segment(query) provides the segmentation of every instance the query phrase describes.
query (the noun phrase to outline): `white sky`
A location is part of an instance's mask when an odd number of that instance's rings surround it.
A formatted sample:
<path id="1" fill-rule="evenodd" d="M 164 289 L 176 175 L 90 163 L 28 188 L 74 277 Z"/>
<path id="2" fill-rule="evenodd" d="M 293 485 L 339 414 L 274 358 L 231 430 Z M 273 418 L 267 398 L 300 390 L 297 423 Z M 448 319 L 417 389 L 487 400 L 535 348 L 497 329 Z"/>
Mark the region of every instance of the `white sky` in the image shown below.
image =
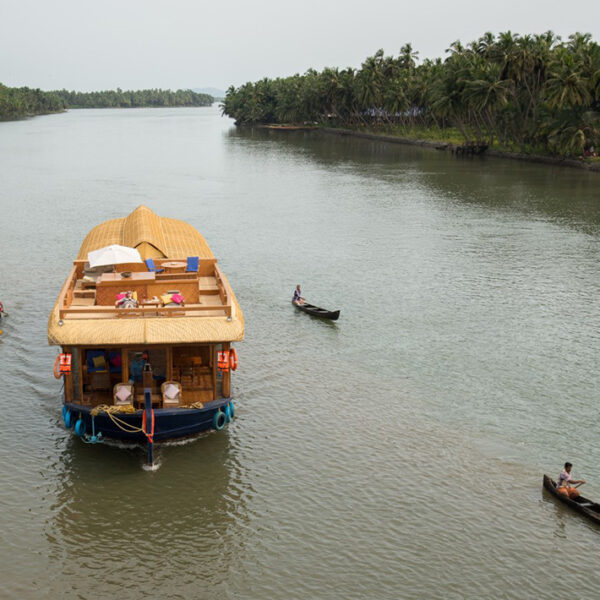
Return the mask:
<path id="1" fill-rule="evenodd" d="M 553 0 L 428 0 L 347 0 L 343 2 L 329 0 L 224 0 L 0 0 L 0 82 L 6 85 L 79 90 L 165 88 L 216 87 L 221 89 L 266 77 L 287 76 L 313 67 L 319 70 L 325 66 L 358 67 L 364 58 L 382 47 L 387 54 L 396 54 L 404 43 L 411 42 L 422 58 L 442 56 L 451 42 L 458 39 L 466 43 L 489 31 L 496 32 L 509 30 L 520 33 L 540 33 L 550 29 L 564 37 L 576 31 L 588 32 L 600 43 L 600 0 L 559 1 Z"/>

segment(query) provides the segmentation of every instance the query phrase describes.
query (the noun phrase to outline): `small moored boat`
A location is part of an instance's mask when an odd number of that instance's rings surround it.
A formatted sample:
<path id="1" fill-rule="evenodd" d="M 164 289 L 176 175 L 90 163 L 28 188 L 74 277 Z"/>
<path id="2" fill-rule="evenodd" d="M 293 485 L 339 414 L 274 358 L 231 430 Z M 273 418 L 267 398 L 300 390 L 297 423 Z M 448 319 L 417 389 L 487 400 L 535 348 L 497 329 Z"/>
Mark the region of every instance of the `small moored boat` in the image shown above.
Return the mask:
<path id="1" fill-rule="evenodd" d="M 293 301 L 292 302 L 296 308 L 311 315 L 331 320 L 337 320 L 340 314 L 340 310 L 332 311 L 327 310 L 305 302 L 306 303 L 301 304 Z"/>
<path id="2" fill-rule="evenodd" d="M 594 502 L 582 496 L 575 499 L 571 499 L 557 491 L 555 481 L 545 474 L 543 477 L 543 487 L 555 497 L 576 511 L 584 515 L 596 523 L 600 524 L 600 504 Z"/>

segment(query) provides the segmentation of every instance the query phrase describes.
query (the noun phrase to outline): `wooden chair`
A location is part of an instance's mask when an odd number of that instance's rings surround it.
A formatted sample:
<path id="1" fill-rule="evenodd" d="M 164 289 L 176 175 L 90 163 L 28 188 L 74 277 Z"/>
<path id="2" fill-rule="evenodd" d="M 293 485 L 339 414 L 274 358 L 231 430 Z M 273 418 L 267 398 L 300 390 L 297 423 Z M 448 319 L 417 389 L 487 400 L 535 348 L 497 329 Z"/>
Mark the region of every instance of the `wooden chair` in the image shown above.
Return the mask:
<path id="1" fill-rule="evenodd" d="M 106 391 L 110 392 L 110 384 L 111 386 L 110 377 L 108 371 L 101 371 L 97 372 L 91 373 L 91 383 L 90 387 L 92 391 Z"/>
<path id="2" fill-rule="evenodd" d="M 161 391 L 163 402 L 163 408 L 168 408 L 177 407 L 181 405 L 182 397 L 182 388 L 180 383 L 175 381 L 165 381 L 161 386 Z M 178 390 L 175 394 L 173 388 L 168 386 L 173 386 Z"/>
<path id="3" fill-rule="evenodd" d="M 134 397 L 134 388 L 133 384 L 120 382 L 114 385 L 113 390 L 113 397 L 114 405 L 119 406 L 133 405 Z"/>

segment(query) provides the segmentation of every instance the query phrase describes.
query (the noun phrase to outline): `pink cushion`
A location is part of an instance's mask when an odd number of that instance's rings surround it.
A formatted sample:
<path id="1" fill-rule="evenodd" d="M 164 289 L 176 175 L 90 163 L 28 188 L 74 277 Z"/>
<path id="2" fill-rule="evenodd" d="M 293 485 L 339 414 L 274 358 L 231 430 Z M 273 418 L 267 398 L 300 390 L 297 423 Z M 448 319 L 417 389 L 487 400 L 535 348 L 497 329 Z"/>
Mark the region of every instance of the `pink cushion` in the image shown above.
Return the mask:
<path id="1" fill-rule="evenodd" d="M 171 301 L 177 303 L 177 304 L 181 304 L 184 300 L 183 296 L 180 294 L 173 294 L 171 297 Z"/>
<path id="2" fill-rule="evenodd" d="M 117 354 L 110 358 L 110 364 L 114 367 L 118 367 L 122 366 L 122 359 L 120 354 Z"/>
<path id="3" fill-rule="evenodd" d="M 126 297 L 126 293 L 124 292 L 123 292 L 116 295 L 116 299 L 117 301 L 122 299 L 122 298 Z"/>
<path id="4" fill-rule="evenodd" d="M 116 394 L 116 398 L 122 402 L 126 402 L 131 396 L 130 388 L 123 386 L 118 389 L 118 390 Z"/>
<path id="5" fill-rule="evenodd" d="M 174 399 L 177 398 L 179 392 L 179 388 L 176 386 L 172 384 L 168 384 L 165 388 L 165 394 L 166 398 L 170 399 Z"/>

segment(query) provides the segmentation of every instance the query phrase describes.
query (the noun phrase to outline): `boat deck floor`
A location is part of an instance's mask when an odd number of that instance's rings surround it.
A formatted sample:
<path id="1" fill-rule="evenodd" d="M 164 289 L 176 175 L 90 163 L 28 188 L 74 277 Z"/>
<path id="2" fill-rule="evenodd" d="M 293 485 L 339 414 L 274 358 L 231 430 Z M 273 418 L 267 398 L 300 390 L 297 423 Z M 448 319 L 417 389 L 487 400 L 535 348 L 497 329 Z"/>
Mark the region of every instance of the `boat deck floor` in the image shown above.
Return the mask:
<path id="1" fill-rule="evenodd" d="M 225 310 L 219 295 L 213 294 L 201 294 L 199 303 L 186 305 L 192 307 L 200 305 L 205 306 L 214 306 L 216 310 L 192 310 L 186 311 L 184 306 L 179 310 L 173 312 L 172 317 L 215 317 L 226 316 Z M 120 318 L 138 318 L 143 317 L 150 318 L 164 315 L 166 311 L 161 311 L 162 306 L 155 309 L 146 309 L 143 314 L 135 309 L 123 309 L 116 315 Z M 115 319 L 115 313 L 89 313 L 85 312 L 80 314 L 65 314 L 64 319 L 90 320 Z M 94 298 L 73 298 L 72 306 L 94 306 Z"/>

